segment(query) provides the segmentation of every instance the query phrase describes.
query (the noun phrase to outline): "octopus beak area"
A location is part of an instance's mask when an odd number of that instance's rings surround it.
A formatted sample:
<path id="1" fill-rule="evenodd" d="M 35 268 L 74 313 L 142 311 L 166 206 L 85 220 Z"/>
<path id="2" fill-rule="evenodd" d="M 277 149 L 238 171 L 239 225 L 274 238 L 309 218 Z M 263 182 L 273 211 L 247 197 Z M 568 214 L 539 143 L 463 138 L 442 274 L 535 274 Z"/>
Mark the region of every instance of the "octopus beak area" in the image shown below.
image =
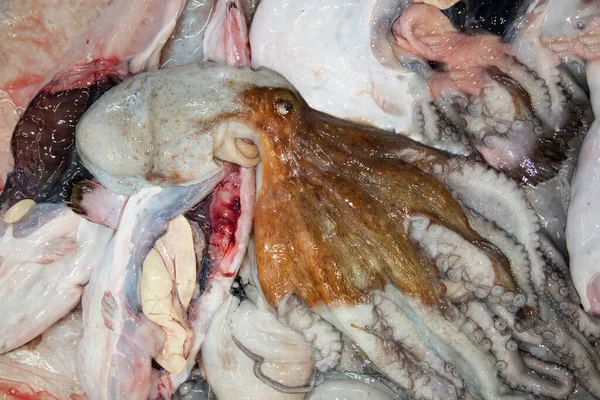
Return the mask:
<path id="1" fill-rule="evenodd" d="M 84 164 L 101 184 L 111 191 L 120 194 L 132 194 L 146 186 L 187 186 L 205 181 L 221 171 L 224 161 L 246 167 L 254 167 L 260 162 L 259 139 L 264 131 L 256 121 L 262 116 L 256 95 L 266 90 L 291 90 L 290 84 L 278 74 L 266 69 L 255 71 L 245 68 L 240 69 L 212 63 L 203 63 L 136 75 L 110 90 L 85 114 L 78 125 L 76 135 L 77 150 Z M 285 113 L 285 104 L 279 107 Z M 277 103 L 271 109 L 278 109 Z"/>

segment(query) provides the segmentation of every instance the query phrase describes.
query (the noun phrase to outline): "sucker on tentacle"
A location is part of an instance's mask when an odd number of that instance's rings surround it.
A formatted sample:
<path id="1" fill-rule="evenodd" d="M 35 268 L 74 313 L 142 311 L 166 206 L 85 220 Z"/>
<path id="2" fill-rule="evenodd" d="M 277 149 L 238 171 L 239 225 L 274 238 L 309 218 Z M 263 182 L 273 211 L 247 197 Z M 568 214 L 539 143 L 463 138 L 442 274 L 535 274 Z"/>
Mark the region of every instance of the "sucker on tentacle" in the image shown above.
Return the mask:
<path id="1" fill-rule="evenodd" d="M 421 342 L 418 334 L 415 329 L 410 323 L 410 319 L 404 316 L 401 309 L 386 297 L 376 293 L 373 302 L 375 304 L 374 311 L 378 318 L 376 323 L 372 328 L 374 332 L 381 332 L 389 338 L 391 337 L 400 347 L 400 351 L 413 358 L 427 373 L 433 373 L 450 381 L 456 388 L 459 398 L 464 393 L 464 383 L 457 370 L 452 364 L 445 361 L 432 352 Z M 429 372 L 429 368 L 434 371 Z M 386 340 L 385 337 L 381 340 Z"/>
<path id="2" fill-rule="evenodd" d="M 561 399 L 566 397 L 574 390 L 574 379 L 568 371 L 556 367 L 552 370 L 552 366 L 530 356 L 520 355 L 517 342 L 511 339 L 510 330 L 506 330 L 506 324 L 497 319 L 493 321 L 491 313 L 484 305 L 477 301 L 470 303 L 466 306 L 465 315 L 474 320 L 483 331 L 485 336 L 491 340 L 492 345 L 491 350 L 497 360 L 497 365 L 502 365 L 499 373 L 512 389 L 531 390 L 533 394 Z M 525 370 L 531 368 L 536 372 L 532 374 Z M 550 378 L 545 380 L 543 376 Z"/>
<path id="3" fill-rule="evenodd" d="M 563 314 L 569 321 L 576 325 L 582 334 L 591 339 L 596 339 L 600 338 L 600 318 L 586 313 L 580 306 L 581 300 L 573 284 L 568 266 L 562 255 L 552 244 L 548 238 L 541 236 L 541 250 L 544 256 L 549 261 L 546 270 L 548 278 L 548 293 L 552 301 L 555 311 Z"/>
<path id="4" fill-rule="evenodd" d="M 384 374 L 391 377 L 397 383 L 408 392 L 411 398 L 422 399 L 429 399 L 436 395 L 449 399 L 458 399 L 460 390 L 446 377 L 447 372 L 440 374 L 417 362 L 401 344 L 395 342 L 392 328 L 383 323 L 381 312 L 371 306 L 361 306 L 360 310 L 351 311 L 352 315 L 345 311 L 341 316 L 338 310 L 334 315 L 338 321 L 350 327 L 351 338 L 361 344 L 361 348 L 367 352 L 370 358 Z M 383 296 L 376 294 L 373 299 L 373 305 L 377 306 Z M 401 336 L 404 332 L 396 332 L 395 335 Z"/>
<path id="5" fill-rule="evenodd" d="M 431 223 L 427 217 L 415 215 L 404 220 L 404 225 L 410 239 L 416 243 L 445 276 L 446 296 L 456 303 L 466 302 L 474 298 L 487 298 L 491 295 L 490 301 L 500 302 L 504 306 L 522 307 L 526 301 L 522 294 L 513 295 L 516 287 L 500 273 L 501 269 L 494 268 L 494 263 L 485 252 L 442 225 Z M 484 246 L 483 242 L 477 245 Z"/>
<path id="6" fill-rule="evenodd" d="M 488 220 L 494 223 L 523 245 L 529 257 L 531 269 L 531 281 L 536 291 L 544 286 L 545 278 L 543 267 L 544 263 L 539 252 L 539 220 L 527 203 L 524 195 L 515 182 L 508 179 L 504 175 L 478 165 L 460 164 L 455 168 L 451 168 L 446 171 L 441 170 L 435 173 L 455 194 L 462 201 L 466 207 L 474 210 Z"/>
<path id="7" fill-rule="evenodd" d="M 290 327 L 303 335 L 306 341 L 312 344 L 315 351 L 315 368 L 322 372 L 326 372 L 338 366 L 341 356 L 342 345 L 340 332 L 335 329 L 331 324 L 309 310 L 307 306 L 297 297 L 292 295 L 280 303 L 277 309 L 277 313 L 280 319 Z"/>
<path id="8" fill-rule="evenodd" d="M 537 301 L 534 289 L 531 285 L 530 266 L 529 258 L 525 250 L 523 245 L 519 244 L 504 231 L 498 227 L 492 222 L 485 219 L 476 212 L 469 209 L 466 213 L 470 226 L 483 237 L 495 245 L 508 258 L 511 265 L 511 271 L 519 287 L 527 296 L 527 300 L 526 304 L 531 307 L 537 308 Z"/>

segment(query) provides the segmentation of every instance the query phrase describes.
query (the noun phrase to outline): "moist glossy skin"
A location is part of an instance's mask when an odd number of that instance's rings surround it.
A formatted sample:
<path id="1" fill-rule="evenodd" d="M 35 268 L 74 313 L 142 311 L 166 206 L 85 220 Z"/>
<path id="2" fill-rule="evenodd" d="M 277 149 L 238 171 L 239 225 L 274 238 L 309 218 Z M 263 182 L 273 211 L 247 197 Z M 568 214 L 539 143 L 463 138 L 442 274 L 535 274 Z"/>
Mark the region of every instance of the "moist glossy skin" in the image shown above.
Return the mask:
<path id="1" fill-rule="evenodd" d="M 470 137 L 470 141 L 490 166 L 530 185 L 536 185 L 554 177 L 566 155 L 567 141 L 577 134 L 577 124 L 570 123 L 570 119 L 577 120 L 578 113 L 574 111 L 575 105 L 562 94 L 560 104 L 552 105 L 544 77 L 535 76 L 512 57 L 510 44 L 504 42 L 500 36 L 482 33 L 470 34 L 457 30 L 446 15 L 433 6 L 421 4 L 411 4 L 403 10 L 402 15 L 394 24 L 393 30 L 398 45 L 410 52 L 441 65 L 429 80 L 429 85 L 436 99 L 452 103 Z"/>
<path id="2" fill-rule="evenodd" d="M 271 70 L 237 69 L 209 63 L 144 74 L 112 90 L 84 118 L 77 129 L 78 149 L 101 183 L 123 193 L 147 185 L 177 186 L 201 183 L 222 160 L 258 170 L 252 258 L 264 297 L 287 325 L 310 338 L 316 351 L 315 368 L 323 372 L 338 366 L 342 333 L 355 342 L 379 370 L 418 399 L 474 397 L 494 400 L 512 394 L 506 386 L 538 396 L 563 398 L 572 393 L 576 377 L 592 393 L 600 394 L 597 354 L 590 352 L 590 337 L 600 337 L 599 323 L 582 312 L 574 298 L 568 268 L 557 251 L 541 237 L 539 219 L 528 205 L 520 187 L 507 177 L 481 165 L 434 150 L 399 135 L 391 135 L 329 117 L 310 109 L 285 80 Z M 182 181 L 190 166 L 170 161 L 184 148 L 194 160 L 193 174 Z M 536 359 L 530 351 L 551 351 L 564 368 L 550 361 Z M 124 171 L 117 165 L 139 156 L 140 168 Z M 147 96 L 153 99 L 136 107 L 113 107 Z M 127 144 L 143 133 L 148 140 L 141 150 Z M 240 202 L 251 192 L 241 179 Z M 121 123 L 138 119 L 147 123 L 135 125 Z M 200 306 L 192 317 L 207 315 Z M 156 142 L 161 142 L 160 153 L 151 151 Z M 131 302 L 134 284 L 125 298 Z M 211 84 L 194 87 L 199 80 Z M 160 177 L 148 171 L 165 171 Z"/>
<path id="3" fill-rule="evenodd" d="M 89 222 L 63 205 L 41 204 L 31 209 L 22 220 L 7 226 L 0 238 L 0 291 L 3 300 L 0 306 L 0 313 L 5 316 L 0 329 L 0 354 L 12 350 L 35 338 L 68 313 L 79 303 L 83 290 L 83 286 L 87 284 L 94 269 L 100 265 L 102 255 L 113 232 L 106 227 Z"/>
<path id="4" fill-rule="evenodd" d="M 136 0 L 117 0 L 111 1 L 57 3 L 52 1 L 37 2 L 35 6 L 27 2 L 9 2 L 0 6 L 0 11 L 7 11 L 7 23 L 0 26 L 0 38 L 11 38 L 2 42 L 2 57 L 8 58 L 7 66 L 0 73 L 0 175 L 0 188 L 4 187 L 7 175 L 12 171 L 14 164 L 10 152 L 10 140 L 19 115 L 39 91 L 56 92 L 90 86 L 108 75 L 126 76 L 138 73 L 149 68 L 157 68 L 160 56 L 159 52 L 171 33 L 185 4 L 183 0 L 156 1 Z"/>
<path id="5" fill-rule="evenodd" d="M 75 136 L 75 127 L 81 116 L 87 107 L 90 92 L 88 88 L 83 88 L 50 94 L 41 94 L 36 97 L 17 126 L 13 137 L 12 144 L 15 157 L 16 177 L 19 181 L 19 189 L 22 198 L 29 198 L 42 201 L 55 182 L 68 167 L 71 148 L 74 148 Z"/>
<path id="6" fill-rule="evenodd" d="M 52 77 L 65 54 L 80 42 L 82 37 L 110 2 L 106 0 L 63 1 L 49 0 L 38 1 L 4 0 L 0 6 L 0 18 L 3 22 L 0 26 L 0 63 L 3 67 L 0 71 L 0 189 L 4 187 L 6 177 L 12 170 L 14 165 L 10 151 L 10 142 L 13 131 L 22 113 L 36 94 Z"/>
<path id="7" fill-rule="evenodd" d="M 400 160 L 386 159 L 395 150 L 414 144 L 403 138 L 382 135 L 378 131 L 361 128 L 312 111 L 290 91 L 273 89 L 247 95 L 247 100 L 265 114 L 256 116 L 265 123 L 259 128 L 267 133 L 262 138 L 262 178 L 255 220 L 257 262 L 261 284 L 268 301 L 274 306 L 287 295 L 296 294 L 312 308 L 321 303 L 343 305 L 362 303 L 369 300 L 370 292 L 392 283 L 408 295 L 419 299 L 425 304 L 436 305 L 445 290 L 437 282 L 437 269 L 409 243 L 400 221 L 409 214 L 424 214 L 453 230 L 457 231 L 474 243 L 485 243 L 469 227 L 459 206 L 442 184 L 416 167 Z M 503 270 L 504 258 L 492 252 L 496 260 L 496 271 L 505 285 L 514 289 L 512 278 Z M 438 160 L 444 160 L 444 154 L 422 147 L 422 151 Z M 278 115 L 276 107 L 291 108 L 286 115 Z"/>
<path id="8" fill-rule="evenodd" d="M 447 315 L 453 307 L 448 301 L 473 304 L 474 309 L 485 306 L 469 297 L 456 296 L 458 290 L 450 273 L 442 269 L 441 259 L 431 259 L 429 247 L 417 244 L 405 222 L 416 215 L 423 216 L 433 225 L 457 234 L 484 254 L 493 273 L 494 292 L 519 293 L 524 286 L 517 285 L 507 259 L 493 246 L 472 230 L 461 208 L 443 184 L 427 173 L 450 162 L 450 157 L 441 152 L 427 148 L 401 136 L 385 135 L 379 131 L 350 124 L 311 110 L 292 90 L 274 88 L 259 88 L 242 94 L 243 104 L 253 112 L 234 117 L 262 134 L 255 140 L 261 150 L 260 178 L 254 227 L 256 264 L 260 285 L 267 301 L 281 313 L 290 297 L 298 297 L 312 310 L 350 336 L 384 372 L 402 385 L 406 384 L 402 374 L 394 370 L 394 362 L 381 355 L 379 346 L 369 342 L 370 323 L 367 310 L 374 305 L 380 311 L 376 296 L 400 296 L 410 303 L 410 307 L 422 320 L 432 335 L 443 335 L 457 321 Z M 437 357 L 445 357 L 434 350 L 432 362 L 434 371 L 425 372 L 435 383 L 432 390 L 418 380 L 422 375 L 407 373 L 415 398 L 428 397 L 429 389 L 442 396 L 460 395 L 461 390 L 480 391 L 482 398 L 501 391 L 486 372 L 485 351 L 476 356 L 465 349 L 465 361 L 452 357 L 445 359 L 464 374 L 475 374 L 479 382 L 473 387 L 450 386 L 435 371 Z M 537 385 L 546 386 L 545 378 L 524 378 L 529 368 L 539 371 L 551 367 L 527 362 L 527 354 L 514 354 L 510 360 L 499 347 L 492 351 L 500 366 L 509 361 L 513 364 L 504 376 L 507 382 L 519 381 L 535 393 Z M 419 345 L 410 351 L 420 354 L 428 349 L 448 347 L 447 352 L 457 351 L 464 336 L 452 334 L 454 342 L 443 339 L 435 345 L 423 341 L 424 337 L 414 338 Z M 520 310 L 513 322 L 525 329 L 538 322 L 534 302 Z M 555 376 L 561 383 L 542 393 L 559 396 L 573 389 L 569 376 Z M 395 315 L 382 312 L 385 323 L 399 327 L 406 323 L 396 322 L 403 314 L 398 308 Z M 472 318 L 483 327 L 489 326 L 487 311 L 473 311 Z M 494 295 L 482 294 L 482 302 L 494 307 Z M 490 333 L 492 346 L 504 346 L 501 338 Z M 464 282 L 475 282 L 471 272 L 463 272 Z M 395 330 L 394 336 L 411 337 L 412 333 Z M 477 258 L 473 252 L 467 263 L 478 264 Z M 521 307 L 510 307 L 513 313 Z"/>

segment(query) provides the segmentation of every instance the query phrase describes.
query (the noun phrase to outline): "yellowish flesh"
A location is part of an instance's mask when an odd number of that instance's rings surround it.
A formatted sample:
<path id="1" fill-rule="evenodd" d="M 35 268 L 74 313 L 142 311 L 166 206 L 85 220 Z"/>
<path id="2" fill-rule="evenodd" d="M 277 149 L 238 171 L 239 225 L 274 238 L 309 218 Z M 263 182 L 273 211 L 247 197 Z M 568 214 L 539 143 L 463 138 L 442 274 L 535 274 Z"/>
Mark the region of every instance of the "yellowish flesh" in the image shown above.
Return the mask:
<path id="1" fill-rule="evenodd" d="M 185 217 L 181 215 L 170 221 L 167 232 L 164 236 L 157 240 L 156 247 L 160 253 L 169 271 L 174 270 L 175 276 L 171 277 L 177 282 L 177 291 L 182 305 L 186 310 L 191 300 L 195 289 L 196 279 L 196 256 L 194 250 L 194 246 L 192 229 Z"/>
<path id="2" fill-rule="evenodd" d="M 154 248 L 149 252 L 144 261 L 141 283 L 141 290 L 142 310 L 146 317 L 161 327 L 166 332 L 166 339 L 161 351 L 155 358 L 156 362 L 171 373 L 178 374 L 182 372 L 186 364 L 186 357 L 189 351 L 189 345 L 193 339 L 193 332 L 190 328 L 186 316 L 186 312 L 194 291 L 196 279 L 196 261 L 191 227 L 183 216 L 179 216 L 170 222 L 166 234 L 157 241 Z"/>
<path id="3" fill-rule="evenodd" d="M 36 205 L 35 201 L 30 199 L 26 199 L 20 201 L 11 207 L 6 213 L 3 218 L 4 222 L 9 224 L 13 224 L 21 220 L 34 205 Z"/>

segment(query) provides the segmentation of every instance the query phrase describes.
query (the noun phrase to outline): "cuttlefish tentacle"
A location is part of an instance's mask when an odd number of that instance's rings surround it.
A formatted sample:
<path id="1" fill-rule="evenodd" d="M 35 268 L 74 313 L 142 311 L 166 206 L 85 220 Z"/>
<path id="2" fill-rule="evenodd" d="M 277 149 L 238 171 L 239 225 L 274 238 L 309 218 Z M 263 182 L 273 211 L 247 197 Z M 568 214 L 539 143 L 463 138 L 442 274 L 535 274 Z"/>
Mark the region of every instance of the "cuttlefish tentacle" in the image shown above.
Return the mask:
<path id="1" fill-rule="evenodd" d="M 500 266 L 501 259 L 493 256 L 494 251 L 489 245 L 487 253 L 483 248 L 487 245 L 481 242 L 475 245 L 437 221 L 431 221 L 427 216 L 421 215 L 407 217 L 404 221 L 404 225 L 410 240 L 423 251 L 427 258 L 435 263 L 443 277 L 443 281 L 446 288 L 446 297 L 458 304 L 475 298 L 488 299 L 493 302 L 501 302 L 503 306 L 519 308 L 524 305 L 526 299 L 523 294 L 517 293 L 517 289 L 507 273 L 509 269 L 504 266 Z"/>

